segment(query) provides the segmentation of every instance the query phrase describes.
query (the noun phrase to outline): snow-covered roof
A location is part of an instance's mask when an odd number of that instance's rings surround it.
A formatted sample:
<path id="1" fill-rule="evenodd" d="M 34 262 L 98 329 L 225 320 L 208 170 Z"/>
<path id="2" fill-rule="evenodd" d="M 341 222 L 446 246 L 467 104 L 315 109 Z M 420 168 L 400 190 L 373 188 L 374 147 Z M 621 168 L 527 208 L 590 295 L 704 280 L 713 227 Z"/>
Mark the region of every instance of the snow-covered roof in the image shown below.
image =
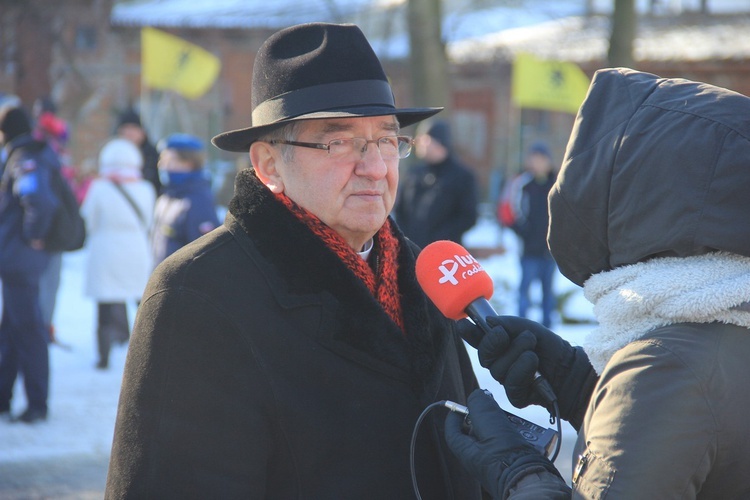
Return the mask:
<path id="1" fill-rule="evenodd" d="M 406 0 L 282 0 L 213 0 L 201 2 L 192 0 L 119 0 L 114 5 L 111 16 L 112 23 L 119 26 L 142 26 L 196 28 L 278 28 L 304 22 L 318 21 L 331 22 L 358 22 L 369 36 L 388 33 L 391 37 L 403 35 L 405 30 Z M 444 11 L 443 34 L 448 42 L 481 35 L 514 27 L 529 25 L 565 16 L 582 14 L 584 9 L 583 0 L 527 0 L 523 2 L 489 6 L 476 0 L 445 0 Z"/>
<path id="2" fill-rule="evenodd" d="M 448 47 L 450 58 L 457 62 L 483 62 L 495 59 L 512 59 L 512 55 L 519 52 L 529 52 L 547 59 L 574 61 L 579 63 L 605 59 L 608 49 L 611 26 L 609 17 L 604 16 L 574 16 L 525 27 L 511 29 L 453 43 Z M 674 60 L 691 61 L 714 60 L 741 60 L 750 59 L 750 14 L 736 14 L 729 16 L 701 16 L 641 17 L 638 23 L 634 45 L 634 56 L 637 61 L 661 61 Z"/>
<path id="3" fill-rule="evenodd" d="M 373 4 L 373 0 L 349 0 L 345 2 L 338 2 L 327 0 L 306 0 L 302 2 L 289 0 L 210 0 L 206 1 L 164 0 L 132 0 L 117 2 L 113 7 L 111 18 L 113 24 L 121 26 L 142 26 L 227 29 L 236 28 L 276 28 L 300 23 L 317 21 L 344 22 L 357 12 Z"/>
<path id="4" fill-rule="evenodd" d="M 545 58 L 584 62 L 606 59 L 611 21 L 607 15 L 584 16 L 585 0 L 528 0 L 500 5 L 470 0 L 445 0 L 443 32 L 451 59 L 458 62 L 481 62 L 493 59 L 511 59 L 514 53 L 525 51 Z M 299 23 L 316 21 L 335 22 L 356 22 L 363 30 L 380 57 L 397 59 L 407 57 L 409 51 L 404 0 L 243 0 L 120 0 L 113 7 L 111 18 L 113 24 L 121 26 L 239 29 L 262 28 L 275 29 Z M 748 0 L 714 0 L 708 4 L 734 10 L 735 14 L 706 16 L 679 14 L 643 16 L 639 19 L 634 50 L 636 60 L 718 60 L 750 58 L 750 15 L 746 4 L 743 12 L 738 5 Z"/>

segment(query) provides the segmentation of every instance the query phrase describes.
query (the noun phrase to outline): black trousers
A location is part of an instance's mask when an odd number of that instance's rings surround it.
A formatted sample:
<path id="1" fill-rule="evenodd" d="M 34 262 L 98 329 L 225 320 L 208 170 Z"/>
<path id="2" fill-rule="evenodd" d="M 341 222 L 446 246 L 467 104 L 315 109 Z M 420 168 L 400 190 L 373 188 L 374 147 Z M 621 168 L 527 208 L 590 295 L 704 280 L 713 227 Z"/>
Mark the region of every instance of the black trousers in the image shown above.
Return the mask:
<path id="1" fill-rule="evenodd" d="M 99 357 L 99 366 L 104 367 L 108 366 L 109 354 L 112 343 L 116 342 L 121 344 L 125 343 L 129 340 L 130 332 L 127 310 L 127 306 L 124 302 L 112 303 L 100 303 L 98 305 L 98 319 L 97 334 Z"/>

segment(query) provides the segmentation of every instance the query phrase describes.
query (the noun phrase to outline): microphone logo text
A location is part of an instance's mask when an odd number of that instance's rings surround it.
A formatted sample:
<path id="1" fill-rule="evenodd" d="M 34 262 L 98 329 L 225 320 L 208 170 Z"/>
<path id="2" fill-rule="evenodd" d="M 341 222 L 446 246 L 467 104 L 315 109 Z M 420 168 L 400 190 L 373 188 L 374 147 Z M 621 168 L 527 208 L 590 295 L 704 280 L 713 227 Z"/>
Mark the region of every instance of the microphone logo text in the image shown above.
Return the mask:
<path id="1" fill-rule="evenodd" d="M 477 273 L 484 271 L 481 265 L 471 254 L 460 256 L 455 254 L 453 259 L 445 259 L 438 267 L 439 271 L 443 274 L 439 281 L 440 284 L 449 283 L 455 286 L 459 284 L 457 275 L 464 280 Z"/>

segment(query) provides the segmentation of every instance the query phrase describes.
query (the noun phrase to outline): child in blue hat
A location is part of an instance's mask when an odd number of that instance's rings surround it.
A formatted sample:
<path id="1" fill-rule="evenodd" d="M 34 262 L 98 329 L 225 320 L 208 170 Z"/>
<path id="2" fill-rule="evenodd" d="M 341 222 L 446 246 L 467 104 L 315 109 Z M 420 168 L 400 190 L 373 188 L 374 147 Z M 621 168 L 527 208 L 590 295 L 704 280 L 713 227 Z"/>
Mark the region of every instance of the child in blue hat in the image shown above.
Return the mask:
<path id="1" fill-rule="evenodd" d="M 159 171 L 162 178 L 163 190 L 156 203 L 154 224 L 151 237 L 155 263 L 158 264 L 181 247 L 216 228 L 219 224 L 209 179 L 204 168 L 205 160 L 205 147 L 202 140 L 189 134 L 175 133 L 165 138 L 160 144 Z"/>

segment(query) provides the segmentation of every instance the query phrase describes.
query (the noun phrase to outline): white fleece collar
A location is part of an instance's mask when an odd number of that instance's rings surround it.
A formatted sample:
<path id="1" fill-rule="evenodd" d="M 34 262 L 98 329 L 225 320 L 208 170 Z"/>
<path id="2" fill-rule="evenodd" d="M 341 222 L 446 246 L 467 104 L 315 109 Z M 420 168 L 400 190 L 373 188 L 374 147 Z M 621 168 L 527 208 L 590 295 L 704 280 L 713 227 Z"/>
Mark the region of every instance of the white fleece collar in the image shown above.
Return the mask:
<path id="1" fill-rule="evenodd" d="M 597 372 L 601 373 L 605 365 L 616 351 L 654 329 L 671 324 L 691 322 L 698 323 L 708 323 L 716 321 L 750 328 L 750 258 L 727 253 L 714 253 L 684 258 L 672 257 L 660 258 L 619 268 L 594 275 L 584 283 L 584 295 L 593 304 L 599 327 L 589 334 L 584 343 L 584 348 Z"/>

